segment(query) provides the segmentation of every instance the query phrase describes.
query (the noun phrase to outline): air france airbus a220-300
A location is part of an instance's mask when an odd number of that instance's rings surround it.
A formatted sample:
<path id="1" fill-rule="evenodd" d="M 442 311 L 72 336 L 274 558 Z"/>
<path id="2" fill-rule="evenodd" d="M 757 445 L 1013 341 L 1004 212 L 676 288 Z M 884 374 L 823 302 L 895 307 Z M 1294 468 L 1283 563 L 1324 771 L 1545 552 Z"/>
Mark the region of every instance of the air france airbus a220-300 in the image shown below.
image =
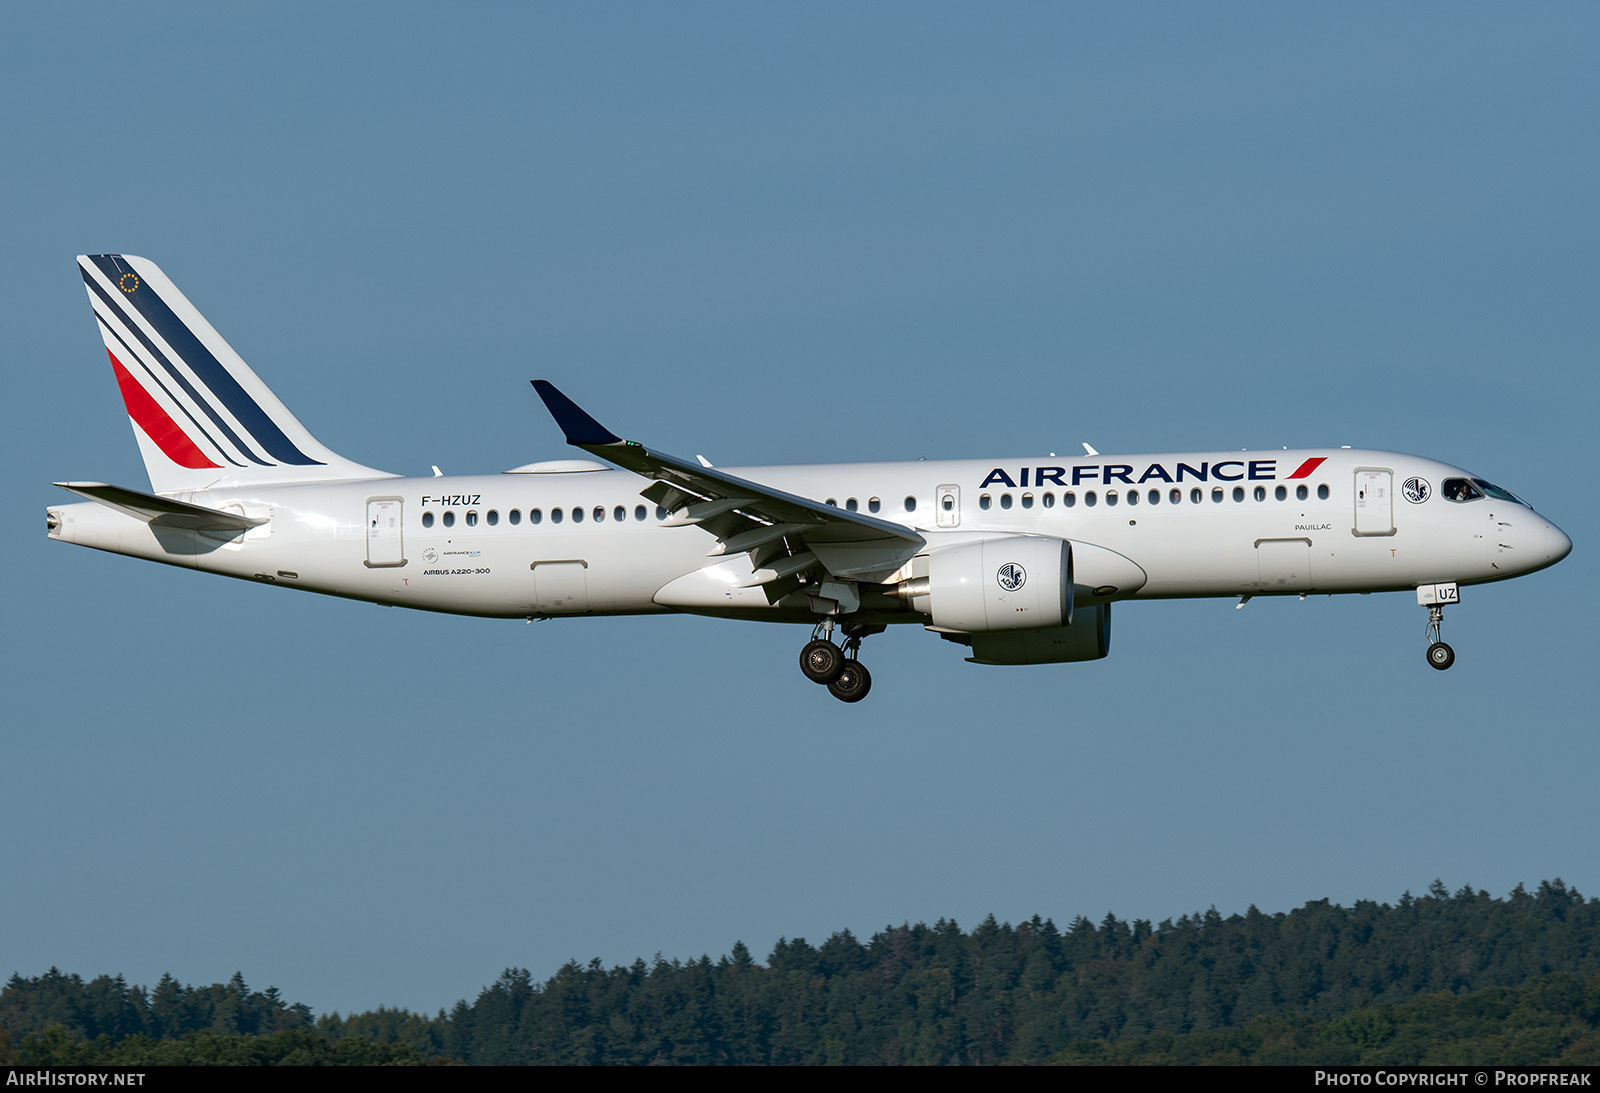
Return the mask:
<path id="1" fill-rule="evenodd" d="M 203 571 L 383 604 L 478 616 L 524 618 L 677 612 L 808 625 L 802 672 L 846 703 L 865 697 L 872 679 L 858 658 L 862 638 L 911 622 L 970 648 L 972 663 L 1012 665 L 1089 661 L 1108 655 L 1112 604 L 1129 599 L 1412 591 L 1429 611 L 1427 663 L 1448 669 L 1455 654 L 1441 639 L 1442 612 L 1465 585 L 1501 580 L 1549 567 L 1571 552 L 1569 537 L 1509 491 L 1454 465 L 1392 452 L 1344 449 L 1105 456 L 1027 458 L 731 468 L 670 456 L 613 434 L 546 380 L 532 383 L 570 444 L 598 458 L 537 462 L 495 475 L 405 478 L 351 462 L 319 444 L 155 264 L 136 256 L 80 256 L 82 277 L 151 481 L 151 492 L 93 482 L 58 483 L 87 501 L 48 509 L 47 532 L 55 539 Z"/>

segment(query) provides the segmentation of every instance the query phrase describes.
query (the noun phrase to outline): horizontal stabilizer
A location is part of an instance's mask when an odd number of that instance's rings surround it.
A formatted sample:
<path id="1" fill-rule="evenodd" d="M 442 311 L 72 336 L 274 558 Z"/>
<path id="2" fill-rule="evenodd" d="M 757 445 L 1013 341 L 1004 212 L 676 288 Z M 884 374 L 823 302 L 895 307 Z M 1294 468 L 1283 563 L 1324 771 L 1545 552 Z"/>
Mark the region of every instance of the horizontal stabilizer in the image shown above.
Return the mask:
<path id="1" fill-rule="evenodd" d="M 251 517 L 179 501 L 131 489 L 90 482 L 53 483 L 73 493 L 150 524 L 201 531 L 225 531 L 237 533 L 268 523 L 267 517 Z"/>

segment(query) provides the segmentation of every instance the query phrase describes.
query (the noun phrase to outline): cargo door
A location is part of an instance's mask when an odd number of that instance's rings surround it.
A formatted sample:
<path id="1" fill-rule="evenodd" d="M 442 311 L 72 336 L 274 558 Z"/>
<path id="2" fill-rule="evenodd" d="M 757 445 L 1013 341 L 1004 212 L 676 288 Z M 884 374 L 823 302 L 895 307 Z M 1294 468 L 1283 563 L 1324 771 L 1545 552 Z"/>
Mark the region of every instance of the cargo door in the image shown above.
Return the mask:
<path id="1" fill-rule="evenodd" d="M 1310 570 L 1311 541 L 1307 538 L 1257 539 L 1258 575 L 1257 587 L 1264 592 L 1302 592 L 1311 589 Z"/>
<path id="2" fill-rule="evenodd" d="M 540 615 L 562 615 L 586 613 L 589 609 L 586 579 L 587 562 L 578 558 L 535 562 L 531 564 L 534 581 L 534 613 Z"/>

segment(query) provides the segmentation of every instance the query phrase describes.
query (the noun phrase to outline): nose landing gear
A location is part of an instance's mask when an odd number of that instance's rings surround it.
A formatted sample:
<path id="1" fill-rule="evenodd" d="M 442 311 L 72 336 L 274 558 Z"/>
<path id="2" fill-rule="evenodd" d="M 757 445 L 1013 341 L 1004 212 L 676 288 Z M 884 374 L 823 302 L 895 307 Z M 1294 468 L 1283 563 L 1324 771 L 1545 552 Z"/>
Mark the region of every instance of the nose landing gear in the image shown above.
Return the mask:
<path id="1" fill-rule="evenodd" d="M 1441 640 L 1443 609 L 1442 605 L 1434 604 L 1429 606 L 1429 620 L 1427 634 L 1431 642 L 1426 654 L 1428 662 L 1434 669 L 1443 670 L 1450 668 L 1454 662 L 1455 655 L 1451 646 Z"/>
<path id="2" fill-rule="evenodd" d="M 1441 639 L 1443 612 L 1445 604 L 1460 602 L 1458 585 L 1453 582 L 1441 584 L 1423 585 L 1417 588 L 1418 603 L 1429 608 L 1429 620 L 1426 633 L 1430 643 L 1426 656 L 1430 666 L 1438 670 L 1444 670 L 1451 667 L 1455 659 L 1454 650 Z"/>
<path id="3" fill-rule="evenodd" d="M 824 619 L 813 631 L 812 639 L 803 647 L 800 657 L 800 667 L 806 677 L 816 683 L 826 685 L 830 693 L 840 700 L 851 704 L 865 698 L 871 687 L 871 675 L 857 657 L 862 640 L 865 636 L 882 631 L 885 627 L 846 623 L 842 628 L 845 638 L 842 648 L 831 640 L 834 623 L 832 619 Z"/>

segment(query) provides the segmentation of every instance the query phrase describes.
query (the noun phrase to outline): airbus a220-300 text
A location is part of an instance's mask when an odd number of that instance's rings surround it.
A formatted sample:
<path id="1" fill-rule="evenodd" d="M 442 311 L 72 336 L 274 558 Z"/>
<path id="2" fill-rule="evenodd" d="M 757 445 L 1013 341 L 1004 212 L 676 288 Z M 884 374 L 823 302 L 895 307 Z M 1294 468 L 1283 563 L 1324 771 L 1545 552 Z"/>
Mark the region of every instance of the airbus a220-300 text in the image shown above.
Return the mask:
<path id="1" fill-rule="evenodd" d="M 535 462 L 501 474 L 407 478 L 354 463 L 319 444 L 155 264 L 135 256 L 80 256 L 83 280 L 150 477 L 150 492 L 86 481 L 58 484 L 87 500 L 47 510 L 51 538 L 208 572 L 383 604 L 487 617 L 548 617 L 676 612 L 807 625 L 801 670 L 846 703 L 865 697 L 872 678 L 857 656 L 863 639 L 896 624 L 913 623 L 969 648 L 973 663 L 1011 665 L 1089 661 L 1108 655 L 1113 604 L 1129 599 L 1413 591 L 1429 612 L 1428 664 L 1448 669 L 1455 654 L 1440 638 L 1443 606 L 1459 601 L 1460 587 L 1527 574 L 1559 562 L 1572 548 L 1566 534 L 1508 491 L 1460 467 L 1412 455 L 1342 448 L 1255 453 L 1217 452 L 1000 459 L 728 468 L 665 454 L 615 435 L 546 380 L 532 382 L 570 444 L 597 458 Z"/>

